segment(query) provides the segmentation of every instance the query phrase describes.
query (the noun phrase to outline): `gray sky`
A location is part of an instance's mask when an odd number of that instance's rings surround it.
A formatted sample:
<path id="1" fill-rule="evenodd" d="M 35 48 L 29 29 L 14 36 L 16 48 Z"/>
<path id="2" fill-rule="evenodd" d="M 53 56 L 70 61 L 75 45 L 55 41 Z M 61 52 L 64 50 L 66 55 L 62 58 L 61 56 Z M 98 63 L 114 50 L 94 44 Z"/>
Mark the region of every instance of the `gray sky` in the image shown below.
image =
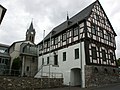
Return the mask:
<path id="1" fill-rule="evenodd" d="M 70 17 L 71 17 L 79 12 L 84 8 L 96 0 L 0 0 L 0 4 L 4 6 L 7 10 L 7 11 L 0 27 L 0 43 L 11 45 L 13 42 L 23 40 L 25 39 L 25 34 L 27 29 L 28 29 L 33 17 L 33 21 L 34 27 L 36 31 L 36 37 L 35 42 L 36 44 L 40 42 L 43 38 L 43 30 L 45 30 L 46 36 L 53 28 L 61 23 L 66 20 L 66 15 L 68 10 L 69 16 Z M 114 29 L 117 34 L 116 40 L 117 48 L 116 52 L 117 58 L 120 57 L 120 29 L 119 31 L 120 25 L 120 0 L 99 0 L 105 11 Z"/>

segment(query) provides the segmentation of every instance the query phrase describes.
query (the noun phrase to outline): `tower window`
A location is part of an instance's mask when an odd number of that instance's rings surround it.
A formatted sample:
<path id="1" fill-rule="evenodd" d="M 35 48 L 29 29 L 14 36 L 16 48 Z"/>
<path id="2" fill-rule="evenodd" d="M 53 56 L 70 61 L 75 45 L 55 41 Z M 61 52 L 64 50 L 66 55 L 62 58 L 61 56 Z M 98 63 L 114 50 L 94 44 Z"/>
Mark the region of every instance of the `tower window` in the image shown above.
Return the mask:
<path id="1" fill-rule="evenodd" d="M 34 40 L 33 36 L 31 39 L 32 43 Z"/>
<path id="2" fill-rule="evenodd" d="M 27 66 L 26 71 L 29 71 L 29 66 Z"/>
<path id="3" fill-rule="evenodd" d="M 30 42 L 31 40 L 31 35 L 29 38 Z"/>

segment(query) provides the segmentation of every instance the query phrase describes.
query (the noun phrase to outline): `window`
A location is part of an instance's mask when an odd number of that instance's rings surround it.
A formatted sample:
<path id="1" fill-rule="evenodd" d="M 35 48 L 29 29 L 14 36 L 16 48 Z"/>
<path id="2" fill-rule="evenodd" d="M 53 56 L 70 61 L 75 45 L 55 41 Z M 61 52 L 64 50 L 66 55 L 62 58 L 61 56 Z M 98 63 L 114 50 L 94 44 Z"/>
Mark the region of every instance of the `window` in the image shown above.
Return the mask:
<path id="1" fill-rule="evenodd" d="M 50 41 L 47 42 L 47 47 L 50 47 Z"/>
<path id="2" fill-rule="evenodd" d="M 74 36 L 77 36 L 78 34 L 78 27 L 74 28 Z"/>
<path id="3" fill-rule="evenodd" d="M 114 53 L 110 52 L 110 57 L 111 63 L 114 63 L 113 54 Z"/>
<path id="4" fill-rule="evenodd" d="M 92 47 L 92 55 L 93 59 L 96 59 L 97 61 L 97 54 L 96 47 Z"/>
<path id="5" fill-rule="evenodd" d="M 34 63 L 35 62 L 35 58 L 33 56 L 32 58 L 32 63 Z"/>
<path id="6" fill-rule="evenodd" d="M 34 38 L 32 36 L 31 39 L 32 43 L 34 40 Z"/>
<path id="7" fill-rule="evenodd" d="M 64 33 L 63 36 L 63 41 L 67 40 L 66 39 L 66 33 Z"/>
<path id="8" fill-rule="evenodd" d="M 47 57 L 47 64 L 49 64 L 49 57 Z"/>
<path id="9" fill-rule="evenodd" d="M 79 48 L 78 48 L 76 49 L 75 50 L 75 59 L 79 59 Z"/>
<path id="10" fill-rule="evenodd" d="M 58 55 L 55 55 L 54 58 L 54 65 L 58 65 Z"/>
<path id="11" fill-rule="evenodd" d="M 103 61 L 106 61 L 106 55 L 105 50 L 102 50 L 102 57 Z"/>
<path id="12" fill-rule="evenodd" d="M 56 37 L 55 40 L 55 46 L 58 42 L 58 37 Z"/>
<path id="13" fill-rule="evenodd" d="M 66 52 L 63 52 L 63 61 L 66 61 Z"/>
<path id="14" fill-rule="evenodd" d="M 1 64 L 2 60 L 0 57 L 0 62 Z"/>
<path id="15" fill-rule="evenodd" d="M 99 20 L 99 15 L 96 14 L 96 20 L 99 21 L 100 19 Z"/>
<path id="16" fill-rule="evenodd" d="M 67 31 L 67 38 L 71 37 L 70 36 L 70 31 Z"/>
<path id="17" fill-rule="evenodd" d="M 102 29 L 100 27 L 100 37 L 104 38 L 104 33 Z"/>
<path id="18" fill-rule="evenodd" d="M 5 59 L 2 59 L 2 63 L 5 63 Z"/>
<path id="19" fill-rule="evenodd" d="M 44 65 L 44 58 L 42 58 L 42 65 Z"/>
<path id="20" fill-rule="evenodd" d="M 108 41 L 112 41 L 111 38 L 111 34 L 109 32 L 108 34 Z"/>
<path id="21" fill-rule="evenodd" d="M 97 26 L 93 25 L 92 26 L 92 34 L 96 34 L 95 35 L 97 34 Z"/>
<path id="22" fill-rule="evenodd" d="M 29 71 L 29 66 L 27 66 L 26 71 Z"/>
<path id="23" fill-rule="evenodd" d="M 8 59 L 5 59 L 5 64 L 8 65 Z"/>

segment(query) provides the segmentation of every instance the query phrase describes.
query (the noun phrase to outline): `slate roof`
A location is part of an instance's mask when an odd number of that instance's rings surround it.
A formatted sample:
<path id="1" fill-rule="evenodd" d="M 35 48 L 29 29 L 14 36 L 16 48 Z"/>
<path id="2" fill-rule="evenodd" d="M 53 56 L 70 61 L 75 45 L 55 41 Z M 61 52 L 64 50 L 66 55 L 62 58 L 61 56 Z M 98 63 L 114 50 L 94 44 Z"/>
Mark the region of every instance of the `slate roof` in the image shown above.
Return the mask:
<path id="1" fill-rule="evenodd" d="M 8 48 L 10 46 L 5 44 L 0 43 L 0 47 L 4 47 Z"/>
<path id="2" fill-rule="evenodd" d="M 69 20 L 71 23 L 68 27 L 68 20 L 67 20 L 61 24 L 54 28 L 52 30 L 44 39 L 44 41 L 49 39 L 50 38 L 50 33 L 53 32 L 54 32 L 51 36 L 52 37 L 53 37 L 66 29 L 71 26 L 72 26 L 77 23 L 83 20 L 84 20 L 90 16 L 88 15 L 90 15 L 93 8 L 96 2 L 98 2 L 103 10 L 105 15 L 106 15 L 107 19 L 108 20 L 110 25 L 113 30 L 114 34 L 116 35 L 116 34 L 107 16 L 99 1 L 97 0 L 84 9 L 77 14 L 70 18 Z M 43 42 L 43 40 L 39 43 L 37 44 L 39 44 Z"/>
<path id="3" fill-rule="evenodd" d="M 78 22 L 83 20 L 90 15 L 92 9 L 95 3 L 95 2 L 91 4 L 80 12 L 69 19 L 69 20 L 71 23 L 69 26 L 71 26 L 77 23 Z M 68 27 L 68 21 L 66 21 L 64 22 L 53 29 L 44 39 L 45 40 L 49 39 L 50 37 L 50 33 L 53 32 L 55 33 L 51 35 L 53 36 L 52 37 L 66 29 Z M 42 42 L 41 40 L 40 44 Z"/>
<path id="4" fill-rule="evenodd" d="M 26 30 L 30 32 L 32 31 L 35 32 L 35 29 L 33 27 L 33 22 L 31 22 L 29 29 Z"/>

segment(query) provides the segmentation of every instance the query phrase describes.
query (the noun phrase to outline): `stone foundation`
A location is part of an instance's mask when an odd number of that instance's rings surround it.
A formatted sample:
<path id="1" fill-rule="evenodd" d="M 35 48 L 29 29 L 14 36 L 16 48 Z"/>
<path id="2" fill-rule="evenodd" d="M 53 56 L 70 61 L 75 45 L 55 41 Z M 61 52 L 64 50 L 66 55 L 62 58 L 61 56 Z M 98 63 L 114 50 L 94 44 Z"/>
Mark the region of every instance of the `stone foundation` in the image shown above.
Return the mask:
<path id="1" fill-rule="evenodd" d="M 86 65 L 85 68 L 85 77 L 86 87 L 102 86 L 106 85 L 120 82 L 118 72 L 118 68 L 114 67 L 98 66 L 90 65 Z"/>
<path id="2" fill-rule="evenodd" d="M 37 79 L 30 77 L 12 77 L 8 76 L 10 77 L 4 76 L 0 76 L 0 90 L 35 90 L 43 88 L 48 88 L 61 87 L 63 83 L 63 78 L 49 78 L 51 79 L 47 78 L 41 78 L 43 79 L 39 78 L 41 79 L 35 78 Z"/>

